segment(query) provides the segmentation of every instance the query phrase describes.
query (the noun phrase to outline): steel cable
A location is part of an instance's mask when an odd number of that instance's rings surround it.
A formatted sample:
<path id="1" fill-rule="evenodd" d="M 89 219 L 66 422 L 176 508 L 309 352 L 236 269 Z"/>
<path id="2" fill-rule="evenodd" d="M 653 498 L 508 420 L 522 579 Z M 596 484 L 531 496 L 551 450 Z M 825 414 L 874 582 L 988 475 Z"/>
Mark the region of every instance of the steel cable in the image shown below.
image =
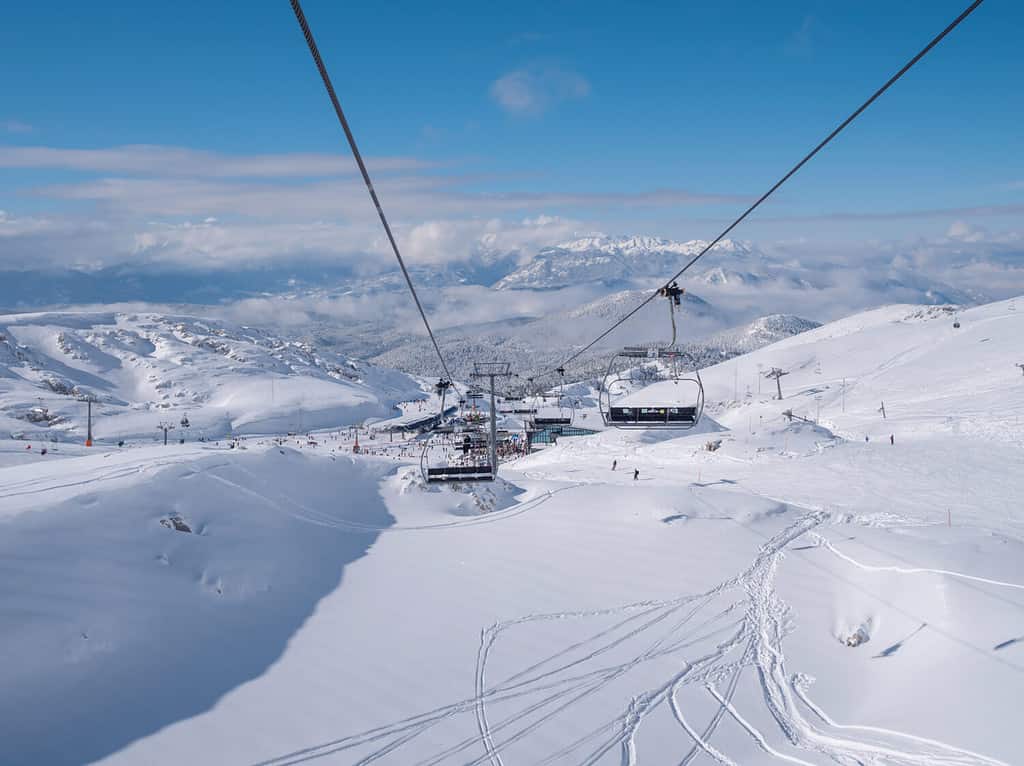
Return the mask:
<path id="1" fill-rule="evenodd" d="M 969 6 L 891 77 L 852 113 L 727 227 L 678 271 L 664 282 L 665 286 L 670 285 L 687 271 L 755 210 L 848 126 L 919 61 L 982 4 L 983 0 L 975 0 Z M 554 368 L 537 375 L 550 375 L 560 367 L 566 367 L 631 318 L 658 296 L 662 288 L 659 288 L 584 347 L 578 350 Z"/>
<path id="2" fill-rule="evenodd" d="M 438 357 L 446 379 L 451 382 L 452 376 L 422 305 L 373 185 L 352 131 L 345 116 L 301 6 L 299 0 L 290 0 L 292 8 L 328 94 L 337 117 L 345 134 L 369 194 L 374 205 L 418 311 Z"/>

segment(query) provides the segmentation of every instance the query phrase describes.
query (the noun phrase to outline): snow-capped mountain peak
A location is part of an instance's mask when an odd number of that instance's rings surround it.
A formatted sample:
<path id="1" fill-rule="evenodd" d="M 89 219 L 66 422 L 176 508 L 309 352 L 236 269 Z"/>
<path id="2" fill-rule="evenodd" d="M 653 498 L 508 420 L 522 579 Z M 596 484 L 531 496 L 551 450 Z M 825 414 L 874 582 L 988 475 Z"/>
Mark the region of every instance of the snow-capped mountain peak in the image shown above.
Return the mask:
<path id="1" fill-rule="evenodd" d="M 644 256 L 648 254 L 673 253 L 693 256 L 708 246 L 708 241 L 702 240 L 676 241 L 652 236 L 638 235 L 613 237 L 601 234 L 597 234 L 562 242 L 548 249 L 554 249 L 577 253 L 602 253 L 610 255 Z M 715 252 L 742 253 L 750 253 L 752 247 L 748 244 L 725 238 L 714 247 Z"/>
<path id="2" fill-rule="evenodd" d="M 648 236 L 610 237 L 605 235 L 594 235 L 563 242 L 554 246 L 541 249 L 528 263 L 504 277 L 495 286 L 500 289 L 555 288 L 583 282 L 620 282 L 634 278 L 660 278 L 677 270 L 706 248 L 709 243 L 704 240 L 676 241 Z M 747 258 L 755 252 L 749 244 L 728 239 L 716 244 L 712 251 L 716 254 Z"/>

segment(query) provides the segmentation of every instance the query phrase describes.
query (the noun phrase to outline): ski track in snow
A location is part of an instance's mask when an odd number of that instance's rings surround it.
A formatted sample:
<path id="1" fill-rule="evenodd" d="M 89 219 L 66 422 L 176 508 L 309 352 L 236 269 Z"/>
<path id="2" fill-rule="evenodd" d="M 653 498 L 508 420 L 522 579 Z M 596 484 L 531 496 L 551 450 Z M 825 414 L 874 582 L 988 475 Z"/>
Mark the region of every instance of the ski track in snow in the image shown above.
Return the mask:
<path id="1" fill-rule="evenodd" d="M 502 511 L 494 511 L 453 521 L 416 525 L 377 526 L 341 518 L 312 508 L 286 495 L 269 498 L 257 491 L 222 476 L 210 475 L 213 479 L 280 511 L 282 502 L 291 506 L 296 510 L 283 512 L 300 521 L 337 530 L 353 532 L 389 532 L 424 531 L 472 526 L 501 522 L 532 510 L 551 499 L 554 495 L 574 488 L 579 485 L 572 485 L 551 490 Z M 239 465 L 233 465 L 237 471 L 256 478 L 251 472 Z"/>
<path id="2" fill-rule="evenodd" d="M 831 518 L 825 510 L 806 511 L 763 544 L 750 567 L 705 592 L 587 611 L 532 614 L 494 624 L 482 630 L 475 666 L 473 696 L 385 725 L 261 762 L 258 766 L 285 766 L 352 751 L 356 764 L 373 764 L 458 716 L 473 715 L 475 733 L 427 754 L 420 741 L 416 761 L 406 752 L 402 762 L 426 766 L 459 763 L 469 766 L 504 766 L 510 748 L 540 728 L 555 723 L 579 704 L 652 660 L 670 658 L 679 668 L 659 685 L 635 693 L 623 711 L 537 762 L 598 764 L 618 751 L 618 762 L 627 766 L 638 764 L 638 739 L 645 720 L 665 703 L 682 733 L 679 764 L 685 766 L 701 754 L 720 764 L 734 766 L 738 761 L 712 743 L 717 729 L 726 716 L 734 720 L 767 758 L 810 766 L 798 753 L 840 764 L 886 763 L 895 766 L 1008 766 L 992 758 L 929 739 L 873 727 L 837 724 L 811 700 L 806 691 L 810 679 L 788 671 L 782 643 L 790 630 L 789 609 L 775 591 L 776 572 L 790 544 L 809 535 L 822 544 L 814 530 Z M 615 622 L 565 646 L 489 686 L 488 663 L 503 634 L 534 622 L 618 618 Z M 737 710 L 732 700 L 745 667 L 756 671 L 766 709 L 777 724 L 776 745 Z M 697 728 L 685 716 L 677 697 L 682 688 L 702 685 L 718 704 L 705 726 Z M 685 651 L 711 642 L 711 650 L 689 658 Z M 610 655 L 624 650 L 629 657 L 623 661 Z M 729 593 L 733 599 L 722 608 L 720 599 Z M 547 500 L 551 492 L 528 503 Z"/>
<path id="3" fill-rule="evenodd" d="M 830 541 L 817 534 L 811 536 L 812 540 L 842 560 L 862 570 L 872 572 L 886 572 L 911 575 L 916 574 L 937 574 L 977 582 L 1015 589 L 1024 590 L 1024 584 L 1015 583 L 987 578 L 950 570 L 929 568 L 868 565 L 858 561 L 837 549 Z"/>
<path id="4" fill-rule="evenodd" d="M 638 764 L 638 739 L 645 720 L 665 703 L 690 746 L 680 745 L 680 766 L 687 766 L 701 754 L 722 765 L 738 762 L 713 744 L 715 733 L 726 715 L 736 722 L 768 758 L 805 765 L 812 763 L 780 749 L 735 708 L 733 698 L 745 667 L 755 668 L 767 709 L 790 747 L 842 764 L 883 762 L 895 766 L 1000 766 L 1000 761 L 929 739 L 875 727 L 838 724 L 808 697 L 806 676 L 788 673 L 782 643 L 788 631 L 788 609 L 774 589 L 775 574 L 786 548 L 801 537 L 861 570 L 907 574 L 935 574 L 1020 590 L 1023 585 L 942 569 L 866 565 L 842 552 L 814 530 L 832 518 L 825 509 L 809 510 L 761 546 L 758 556 L 747 569 L 702 593 L 576 612 L 534 614 L 496 623 L 482 630 L 476 661 L 474 696 L 400 721 L 262 762 L 259 766 L 297 764 L 348 751 L 360 751 L 354 763 L 371 765 L 396 753 L 429 731 L 458 717 L 473 713 L 476 732 L 414 762 L 419 766 L 459 762 L 472 766 L 506 766 L 503 753 L 525 738 L 645 664 L 668 657 L 679 663 L 679 670 L 657 686 L 634 694 L 624 711 L 551 754 L 539 763 L 561 763 L 574 754 L 580 764 L 598 764 L 618 750 L 620 764 Z M 329 515 L 285 496 L 272 498 L 215 472 L 228 463 L 214 462 L 202 470 L 209 477 L 301 521 L 348 532 L 437 530 L 500 522 L 532 510 L 558 494 L 584 485 L 578 482 L 553 489 L 503 511 L 447 522 L 379 527 Z M 503 634 L 531 623 L 617 617 L 616 622 L 567 645 L 488 687 L 488 663 Z M 7 483 L 7 498 L 120 479 L 144 471 L 156 471 L 183 464 L 181 455 L 168 458 L 126 461 L 99 473 L 62 472 L 52 480 Z M 708 722 L 698 729 L 688 719 L 677 700 L 681 688 L 702 684 L 718 704 Z M 731 631 L 727 638 L 714 644 L 712 651 L 690 658 L 684 652 Z M 729 518 L 691 486 L 690 495 L 716 518 Z M 716 599 L 730 592 L 741 592 L 743 597 L 715 610 Z M 625 650 L 630 658 L 617 662 L 608 655 Z M 240 464 L 232 463 L 233 470 L 256 478 Z M 743 617 L 731 619 L 743 607 Z"/>
<path id="5" fill-rule="evenodd" d="M 89 468 L 79 471 L 66 471 L 67 464 L 76 459 L 62 460 L 53 464 L 55 475 L 51 477 L 53 483 L 37 475 L 28 480 L 2 483 L 6 491 L 0 494 L 1 499 L 40 494 L 56 490 L 101 483 L 128 477 L 140 473 L 158 471 L 171 466 L 182 466 L 187 460 L 180 453 L 172 457 L 154 459 L 150 457 L 126 463 L 119 463 L 104 471 L 96 472 L 91 463 Z M 209 466 L 206 471 L 218 466 Z M 111 453 L 103 457 L 109 457 Z"/>

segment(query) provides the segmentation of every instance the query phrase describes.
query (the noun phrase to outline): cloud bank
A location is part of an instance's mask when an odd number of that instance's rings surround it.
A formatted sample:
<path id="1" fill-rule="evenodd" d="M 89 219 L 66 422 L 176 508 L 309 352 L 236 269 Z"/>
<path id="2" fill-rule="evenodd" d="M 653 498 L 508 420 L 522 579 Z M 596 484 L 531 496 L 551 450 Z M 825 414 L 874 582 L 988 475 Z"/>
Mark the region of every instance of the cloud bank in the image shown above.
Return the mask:
<path id="1" fill-rule="evenodd" d="M 132 145 L 95 149 L 74 149 L 39 146 L 0 146 L 0 167 L 32 179 L 41 172 L 47 183 L 24 182 L 12 191 L 12 201 L 46 213 L 7 213 L 0 220 L 0 270 L 52 268 L 99 269 L 119 264 L 206 270 L 247 269 L 298 262 L 351 264 L 363 272 L 392 267 L 376 215 L 349 155 L 283 154 L 235 155 L 169 146 Z M 378 193 L 411 263 L 435 265 L 469 262 L 485 251 L 535 248 L 572 235 L 594 211 L 698 207 L 746 200 L 744 196 L 667 188 L 625 192 L 590 190 L 502 191 L 500 178 L 487 179 L 489 188 L 482 188 L 480 176 L 415 157 L 379 157 L 368 160 Z M 59 182 L 50 180 L 54 171 L 63 171 Z"/>
<path id="2" fill-rule="evenodd" d="M 578 73 L 553 66 L 534 66 L 511 71 L 494 81 L 490 87 L 490 95 L 493 101 L 506 112 L 516 115 L 539 115 L 558 103 L 586 98 L 591 92 L 590 82 Z"/>

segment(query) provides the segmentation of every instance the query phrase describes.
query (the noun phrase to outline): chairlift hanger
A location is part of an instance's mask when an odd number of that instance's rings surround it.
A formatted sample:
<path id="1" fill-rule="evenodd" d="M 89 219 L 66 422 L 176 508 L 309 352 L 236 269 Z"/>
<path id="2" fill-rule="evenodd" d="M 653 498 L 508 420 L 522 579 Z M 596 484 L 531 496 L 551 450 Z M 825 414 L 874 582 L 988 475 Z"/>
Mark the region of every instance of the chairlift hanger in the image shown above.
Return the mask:
<path id="1" fill-rule="evenodd" d="M 539 407 L 532 418 L 532 427 L 537 430 L 554 426 L 571 426 L 575 419 L 575 402 L 570 399 L 568 403 L 564 394 L 564 380 L 565 368 L 560 366 L 556 371 L 560 376 L 559 384 L 557 393 L 550 391 L 542 392 L 539 396 L 545 404 L 549 398 L 556 400 L 557 414 L 550 413 L 542 415 Z"/>
<path id="2" fill-rule="evenodd" d="M 490 481 L 495 480 L 495 467 L 490 463 L 487 435 L 479 431 L 466 430 L 462 434 L 462 440 L 458 445 L 448 444 L 432 438 L 425 441 L 420 460 L 421 475 L 426 483 L 444 483 Z"/>
<path id="3" fill-rule="evenodd" d="M 680 362 L 685 358 L 693 361 L 692 356 L 678 349 L 675 311 L 680 305 L 684 290 L 674 281 L 659 290 L 659 295 L 667 299 L 672 330 L 672 341 L 666 346 L 625 346 L 610 359 L 600 392 L 599 405 L 603 421 L 607 427 L 638 430 L 661 429 L 689 430 L 696 426 L 703 414 L 704 402 L 704 389 L 698 368 L 694 364 L 692 376 L 680 370 Z M 613 389 L 633 388 L 644 381 L 635 375 L 636 365 L 629 366 L 629 360 L 648 359 L 664 362 L 669 371 L 669 379 L 678 387 L 682 384 L 693 392 L 684 405 L 682 401 L 667 401 L 641 406 L 617 406 L 613 404 Z M 623 366 L 631 377 L 621 377 Z"/>

